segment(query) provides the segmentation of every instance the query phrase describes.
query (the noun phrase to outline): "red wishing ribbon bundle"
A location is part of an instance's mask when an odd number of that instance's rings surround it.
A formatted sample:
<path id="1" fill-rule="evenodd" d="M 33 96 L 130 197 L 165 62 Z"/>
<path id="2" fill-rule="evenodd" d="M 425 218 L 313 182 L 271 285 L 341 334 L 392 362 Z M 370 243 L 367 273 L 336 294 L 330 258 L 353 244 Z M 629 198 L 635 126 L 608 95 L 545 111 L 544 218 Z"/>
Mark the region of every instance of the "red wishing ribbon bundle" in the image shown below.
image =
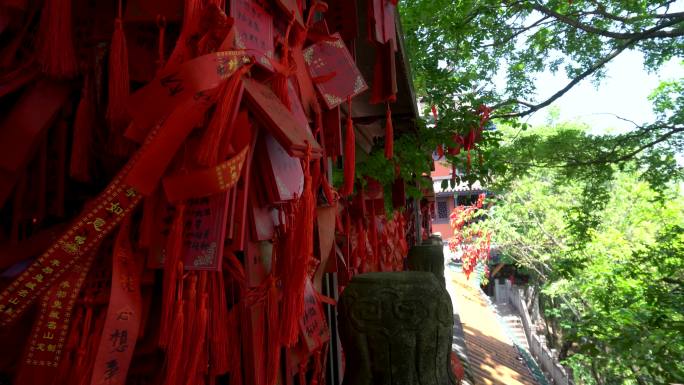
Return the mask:
<path id="1" fill-rule="evenodd" d="M 11 43 L 0 58 L 0 98 L 5 114 L 0 120 L 0 211 L 9 213 L 7 234 L 0 234 L 0 263 L 5 281 L 0 292 L 0 329 L 20 328 L 22 319 L 31 325 L 20 362 L 0 359 L 0 371 L 13 374 L 16 384 L 213 384 L 226 374 L 231 384 L 285 385 L 297 376 L 301 384 L 322 382 L 334 331 L 329 326 L 323 308 L 336 305 L 325 275 L 343 269 L 347 280 L 352 273 L 400 269 L 406 252 L 404 216 L 385 213 L 382 198 L 366 199 L 356 172 L 358 123 L 377 122 L 385 127 L 385 156 L 393 158 L 394 119 L 390 105 L 396 98 L 396 1 L 373 1 L 368 10 L 375 56 L 372 74 L 356 64 L 357 6 L 356 1 L 314 1 L 200 0 L 81 2 L 49 0 L 42 2 L 15 2 L 19 22 L 0 23 L 1 32 Z M 369 90 L 371 102 L 383 104 L 380 115 L 368 117 L 358 112 L 369 107 L 361 95 Z M 345 175 L 341 184 L 333 177 L 333 167 Z M 407 197 L 397 195 L 395 207 L 404 207 Z"/>

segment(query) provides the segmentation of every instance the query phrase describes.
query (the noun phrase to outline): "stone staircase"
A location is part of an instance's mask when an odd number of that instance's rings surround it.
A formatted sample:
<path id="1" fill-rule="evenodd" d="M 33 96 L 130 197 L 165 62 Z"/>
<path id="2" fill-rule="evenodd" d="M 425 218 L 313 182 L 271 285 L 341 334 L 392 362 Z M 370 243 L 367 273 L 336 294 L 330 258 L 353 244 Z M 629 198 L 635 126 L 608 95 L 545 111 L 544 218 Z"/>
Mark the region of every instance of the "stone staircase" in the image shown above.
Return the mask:
<path id="1" fill-rule="evenodd" d="M 450 269 L 446 272 L 447 280 L 447 286 L 452 297 L 452 301 L 457 304 L 464 333 L 465 344 L 467 348 L 468 367 L 474 378 L 474 385 L 542 385 L 531 372 L 527 365 L 522 353 L 510 337 L 505 324 L 501 321 L 497 311 L 485 295 L 473 280 L 467 280 L 462 273 Z M 521 321 L 511 318 L 512 330 L 516 330 Z"/>
<path id="2" fill-rule="evenodd" d="M 511 336 L 519 346 L 528 351 L 530 350 L 528 341 L 522 322 L 521 318 L 510 304 L 506 303 L 504 304 L 498 304 L 494 305 L 506 326 L 509 330 Z"/>

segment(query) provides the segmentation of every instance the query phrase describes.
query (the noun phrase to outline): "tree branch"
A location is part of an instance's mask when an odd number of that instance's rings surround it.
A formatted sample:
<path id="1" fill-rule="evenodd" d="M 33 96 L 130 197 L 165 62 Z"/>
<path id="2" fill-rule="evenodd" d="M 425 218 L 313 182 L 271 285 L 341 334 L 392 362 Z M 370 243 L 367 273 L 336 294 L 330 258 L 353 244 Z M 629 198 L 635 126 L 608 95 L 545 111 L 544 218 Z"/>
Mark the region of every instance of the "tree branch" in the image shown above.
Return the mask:
<path id="1" fill-rule="evenodd" d="M 490 44 L 482 45 L 481 48 L 496 47 L 501 46 L 509 42 L 517 37 L 533 28 L 546 23 L 543 23 L 552 17 L 546 16 L 528 26 L 519 28 L 516 32 L 508 36 L 497 42 L 494 42 Z"/>
<path id="2" fill-rule="evenodd" d="M 675 19 L 661 24 L 643 32 L 636 37 L 630 39 L 616 48 L 607 56 L 597 62 L 578 76 L 570 81 L 565 87 L 557 92 L 545 101 L 532 107 L 525 111 L 498 115 L 494 114 L 491 118 L 510 118 L 526 116 L 548 106 L 566 93 L 577 84 L 597 71 L 614 58 L 624 51 L 624 50 L 633 46 L 638 42 L 645 39 L 655 37 L 656 33 L 662 28 L 679 23 L 681 20 Z M 530 104 L 520 103 L 516 100 L 512 99 L 495 105 L 498 107 L 505 105 L 516 103 L 526 105 Z M 668 32 L 679 31 L 684 36 L 684 29 L 679 29 Z"/>
<path id="3" fill-rule="evenodd" d="M 680 18 L 684 17 L 684 12 L 672 13 L 652 14 L 648 14 L 632 17 L 624 17 L 612 14 L 605 11 L 605 6 L 598 1 L 591 1 L 597 8 L 593 11 L 586 13 L 589 14 L 593 14 L 601 16 L 608 19 L 620 22 L 624 24 L 645 20 L 654 19 L 661 19 Z M 674 2 L 673 0 L 667 4 L 667 9 L 669 9 L 670 4 Z"/>
<path id="4" fill-rule="evenodd" d="M 522 104 L 529 107 L 527 110 L 519 112 L 497 115 L 496 114 L 491 117 L 492 119 L 499 118 L 508 118 L 521 117 L 530 114 L 548 106 L 567 92 L 580 82 L 594 73 L 625 50 L 626 49 L 634 45 L 638 40 L 632 39 L 613 50 L 610 54 L 598 61 L 592 66 L 570 81 L 567 85 L 543 102 L 532 106 L 531 103 L 520 103 L 515 98 L 495 105 L 492 109 L 495 109 L 510 104 Z"/>
<path id="5" fill-rule="evenodd" d="M 684 21 L 684 13 L 679 17 L 674 17 L 670 20 L 664 22 L 644 31 L 639 32 L 623 33 L 614 32 L 598 28 L 582 23 L 577 20 L 557 12 L 538 3 L 533 3 L 532 8 L 548 16 L 550 16 L 566 24 L 589 33 L 620 40 L 635 39 L 641 39 L 645 37 L 654 38 L 662 37 L 669 38 L 684 35 L 684 29 L 676 29 L 668 31 L 662 31 L 662 29 L 672 26 Z"/>

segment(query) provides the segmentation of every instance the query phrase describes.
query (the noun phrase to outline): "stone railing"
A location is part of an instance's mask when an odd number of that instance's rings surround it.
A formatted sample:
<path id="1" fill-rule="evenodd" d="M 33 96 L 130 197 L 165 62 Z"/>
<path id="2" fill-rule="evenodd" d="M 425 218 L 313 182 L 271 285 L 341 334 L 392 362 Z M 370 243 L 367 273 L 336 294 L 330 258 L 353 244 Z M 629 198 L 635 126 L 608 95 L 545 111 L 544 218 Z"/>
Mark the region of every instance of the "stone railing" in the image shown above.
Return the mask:
<path id="1" fill-rule="evenodd" d="M 537 362 L 548 379 L 553 381 L 554 385 L 574 385 L 570 378 L 570 371 L 559 363 L 554 350 L 548 348 L 544 337 L 540 336 L 536 333 L 524 295 L 524 289 L 511 284 L 507 279 L 504 284 L 495 281 L 495 301 L 498 303 L 509 303 L 513 306 L 520 316 L 530 349 L 531 354 Z"/>

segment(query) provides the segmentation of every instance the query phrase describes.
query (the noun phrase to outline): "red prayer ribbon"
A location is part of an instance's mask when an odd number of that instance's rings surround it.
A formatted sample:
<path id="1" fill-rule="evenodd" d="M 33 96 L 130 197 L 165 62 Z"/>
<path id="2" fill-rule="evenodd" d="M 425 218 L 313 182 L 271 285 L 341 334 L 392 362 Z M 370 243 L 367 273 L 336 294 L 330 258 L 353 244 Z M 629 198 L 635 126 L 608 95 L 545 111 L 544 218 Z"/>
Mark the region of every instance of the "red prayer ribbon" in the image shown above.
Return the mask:
<path id="1" fill-rule="evenodd" d="M 163 183 L 164 189 L 167 197 L 170 202 L 176 202 L 192 198 L 203 197 L 226 191 L 237 183 L 241 174 L 242 168 L 248 153 L 249 145 L 234 157 L 216 166 L 187 173 L 177 174 L 164 178 Z"/>
<path id="2" fill-rule="evenodd" d="M 25 354 L 14 383 L 20 385 L 32 385 L 38 383 L 48 383 L 57 375 L 59 366 L 66 343 L 67 336 L 70 328 L 71 314 L 82 286 L 95 256 L 94 250 L 86 255 L 79 264 L 73 265 L 67 273 L 63 275 L 62 279 L 54 282 L 42 298 L 36 320 L 29 338 Z"/>
<path id="3" fill-rule="evenodd" d="M 235 71 L 243 65 L 252 62 L 242 51 L 222 51 L 201 56 L 179 65 L 164 70 L 150 83 L 135 93 L 131 95 L 128 101 L 128 110 L 133 122 L 126 132 L 128 138 L 141 142 L 150 128 L 166 117 L 172 111 L 184 103 L 189 101 L 200 102 L 205 99 L 207 91 L 214 89 L 224 80 L 231 76 Z"/>
<path id="4" fill-rule="evenodd" d="M 158 130 L 153 130 L 140 150 L 135 154 L 98 197 L 86 207 L 68 230 L 8 286 L 0 294 L 0 327 L 7 326 L 18 319 L 28 308 L 37 299 L 73 266 L 82 261 L 84 256 L 89 254 L 137 205 L 143 197 L 133 188 L 123 182 L 130 171 L 137 167 L 140 160 L 157 134 Z"/>
<path id="5" fill-rule="evenodd" d="M 139 332 L 141 316 L 141 303 L 140 280 L 143 266 L 140 259 L 136 260 L 132 251 L 129 237 L 130 227 L 129 219 L 122 223 L 114 248 L 111 290 L 110 299 L 103 331 L 94 365 L 91 385 L 98 385 L 104 383 L 111 385 L 125 385 L 126 376 L 133 354 Z"/>

